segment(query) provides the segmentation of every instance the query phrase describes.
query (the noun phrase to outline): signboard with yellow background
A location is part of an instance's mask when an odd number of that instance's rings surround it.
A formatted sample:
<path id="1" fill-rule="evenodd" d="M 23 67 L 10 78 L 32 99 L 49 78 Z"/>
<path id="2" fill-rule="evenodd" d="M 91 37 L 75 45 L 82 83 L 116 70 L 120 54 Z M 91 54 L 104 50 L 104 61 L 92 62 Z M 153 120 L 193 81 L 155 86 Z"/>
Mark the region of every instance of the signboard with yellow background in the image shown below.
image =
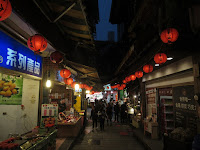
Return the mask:
<path id="1" fill-rule="evenodd" d="M 22 77 L 18 77 L 4 74 L 0 73 L 0 105 L 21 105 L 22 101 L 22 91 L 23 83 L 23 79 Z"/>

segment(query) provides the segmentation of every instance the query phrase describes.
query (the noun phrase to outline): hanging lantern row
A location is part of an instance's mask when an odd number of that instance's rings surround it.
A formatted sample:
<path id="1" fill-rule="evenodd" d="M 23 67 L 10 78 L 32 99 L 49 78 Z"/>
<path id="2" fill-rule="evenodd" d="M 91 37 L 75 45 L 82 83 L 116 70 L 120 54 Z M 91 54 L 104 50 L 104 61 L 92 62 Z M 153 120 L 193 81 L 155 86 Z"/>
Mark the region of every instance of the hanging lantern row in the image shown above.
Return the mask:
<path id="1" fill-rule="evenodd" d="M 6 19 L 10 16 L 12 12 L 12 8 L 11 4 L 9 0 L 0 0 L 1 11 L 0 12 L 0 21 L 2 21 Z"/>
<path id="2" fill-rule="evenodd" d="M 37 53 L 42 52 L 47 48 L 47 41 L 42 35 L 36 34 L 34 35 L 29 37 L 28 42 L 27 40 L 27 44 L 29 48 L 30 49 L 35 52 Z"/>
<path id="3" fill-rule="evenodd" d="M 164 32 L 163 30 L 160 36 L 161 40 L 165 43 L 171 44 L 177 40 L 179 35 L 178 31 L 176 29 L 172 28 L 167 28 L 169 29 L 165 29 Z"/>
<path id="4" fill-rule="evenodd" d="M 50 60 L 54 63 L 61 63 L 63 60 L 63 54 L 58 51 L 54 51 L 56 52 L 51 53 L 50 58 Z"/>
<path id="5" fill-rule="evenodd" d="M 160 36 L 161 40 L 165 43 L 171 44 L 177 40 L 179 35 L 178 31 L 176 29 L 172 28 L 168 28 L 166 29 L 162 32 Z M 167 55 L 163 53 L 159 53 L 155 55 L 154 58 L 155 63 L 160 65 L 165 63 L 167 60 Z M 137 78 L 135 77 L 139 78 L 143 77 L 143 73 L 142 71 L 138 71 L 134 73 L 136 74 L 135 75 L 131 75 L 125 78 L 122 82 L 125 84 L 128 82 L 133 81 Z M 143 65 L 143 70 L 145 73 L 149 73 L 153 71 L 153 66 L 149 64 L 148 64 L 144 66 Z M 111 88 L 118 88 L 118 90 L 120 90 L 124 88 L 122 87 L 118 84 L 114 86 L 111 86 Z"/>
<path id="6" fill-rule="evenodd" d="M 126 84 L 123 84 L 119 85 L 121 84 L 117 84 L 113 86 L 110 87 L 113 89 L 117 88 L 119 90 L 123 90 L 126 86 Z"/>

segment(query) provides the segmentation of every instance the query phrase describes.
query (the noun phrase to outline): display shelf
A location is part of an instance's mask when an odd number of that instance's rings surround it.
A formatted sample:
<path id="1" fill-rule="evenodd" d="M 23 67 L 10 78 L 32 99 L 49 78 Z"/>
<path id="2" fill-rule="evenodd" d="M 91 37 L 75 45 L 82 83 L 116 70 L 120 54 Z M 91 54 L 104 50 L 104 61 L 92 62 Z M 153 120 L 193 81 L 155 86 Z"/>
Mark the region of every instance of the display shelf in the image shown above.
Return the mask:
<path id="1" fill-rule="evenodd" d="M 173 105 L 174 107 L 173 103 L 172 96 L 160 96 L 160 103 L 161 103 L 160 107 L 161 105 L 160 109 L 161 115 L 160 113 L 161 119 L 161 132 L 163 133 L 167 133 L 171 132 L 174 128 L 174 114 Z"/>

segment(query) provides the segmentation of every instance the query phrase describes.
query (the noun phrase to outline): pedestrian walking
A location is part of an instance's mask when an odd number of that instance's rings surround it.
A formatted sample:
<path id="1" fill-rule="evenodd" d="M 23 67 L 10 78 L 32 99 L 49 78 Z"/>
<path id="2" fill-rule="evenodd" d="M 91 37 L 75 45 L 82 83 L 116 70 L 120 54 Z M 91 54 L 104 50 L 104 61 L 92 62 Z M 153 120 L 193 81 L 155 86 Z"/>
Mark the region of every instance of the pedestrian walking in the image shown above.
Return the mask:
<path id="1" fill-rule="evenodd" d="M 96 111 L 95 107 L 96 106 L 92 107 L 91 113 L 91 117 L 93 122 L 93 131 L 94 129 L 94 125 L 97 129 L 97 109 Z"/>
<path id="2" fill-rule="evenodd" d="M 112 125 L 112 106 L 109 102 L 106 109 L 107 119 L 107 125 L 113 126 Z"/>
<path id="3" fill-rule="evenodd" d="M 119 113 L 120 111 L 120 107 L 118 103 L 118 101 L 114 107 L 114 112 L 115 118 L 115 122 L 118 122 Z"/>
<path id="4" fill-rule="evenodd" d="M 106 116 L 105 110 L 103 108 L 101 111 L 101 114 L 99 118 L 100 122 L 100 130 L 103 131 L 104 131 L 104 124 Z"/>
<path id="5" fill-rule="evenodd" d="M 121 112 L 120 110 L 121 118 L 121 123 L 125 123 L 125 121 L 127 118 L 127 108 L 126 103 L 125 103 L 121 105 Z"/>

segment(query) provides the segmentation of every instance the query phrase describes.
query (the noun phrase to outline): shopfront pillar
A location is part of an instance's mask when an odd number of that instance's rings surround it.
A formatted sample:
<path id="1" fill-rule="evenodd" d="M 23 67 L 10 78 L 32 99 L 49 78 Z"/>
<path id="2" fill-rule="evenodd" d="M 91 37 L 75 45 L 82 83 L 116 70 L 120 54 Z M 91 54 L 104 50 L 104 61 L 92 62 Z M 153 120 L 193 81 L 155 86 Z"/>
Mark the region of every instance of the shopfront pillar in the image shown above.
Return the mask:
<path id="1" fill-rule="evenodd" d="M 199 54 L 195 54 L 194 56 L 193 54 L 193 67 L 194 83 L 194 93 L 197 97 L 198 96 L 196 103 L 196 107 L 198 118 L 200 118 L 200 105 L 199 107 L 200 99 L 200 76 L 199 71 L 200 67 L 199 63 L 200 65 L 200 58 Z M 200 119 L 198 119 L 197 126 L 197 133 L 200 133 L 200 121 L 199 121 Z"/>
<path id="2" fill-rule="evenodd" d="M 141 119 L 144 120 L 145 117 L 146 119 L 146 95 L 145 86 L 145 82 L 144 84 L 141 80 L 140 85 L 140 89 L 141 93 L 140 91 L 141 95 L 141 111 L 142 115 Z"/>

